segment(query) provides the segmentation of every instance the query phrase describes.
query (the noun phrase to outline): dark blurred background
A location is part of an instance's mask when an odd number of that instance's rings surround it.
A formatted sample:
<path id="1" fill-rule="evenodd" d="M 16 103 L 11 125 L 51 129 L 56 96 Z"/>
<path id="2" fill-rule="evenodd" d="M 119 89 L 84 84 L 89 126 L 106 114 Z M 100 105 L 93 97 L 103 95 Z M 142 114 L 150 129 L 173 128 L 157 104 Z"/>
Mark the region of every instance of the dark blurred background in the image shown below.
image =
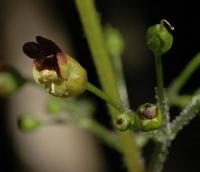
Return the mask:
<path id="1" fill-rule="evenodd" d="M 184 1 L 178 2 L 172 0 L 164 1 L 154 1 L 128 0 L 124 1 L 118 0 L 96 0 L 97 8 L 103 24 L 109 23 L 120 30 L 124 36 L 126 44 L 126 48 L 123 58 L 123 62 L 128 89 L 131 107 L 135 108 L 139 105 L 145 102 L 154 102 L 154 88 L 156 84 L 155 75 L 154 63 L 152 55 L 147 49 L 145 45 L 145 33 L 147 28 L 152 25 L 157 23 L 162 19 L 166 19 L 176 28 L 173 32 L 174 38 L 174 44 L 172 50 L 163 57 L 163 62 L 165 86 L 168 86 L 172 80 L 176 77 L 193 56 L 200 51 L 200 40 L 199 7 L 197 1 Z M 87 68 L 89 76 L 89 80 L 99 86 L 98 80 L 88 47 L 81 25 L 77 11 L 73 0 L 44 0 L 40 2 L 50 12 L 57 22 L 58 25 L 68 34 L 74 54 L 83 66 Z M 179 134 L 169 150 L 169 155 L 164 170 L 166 172 L 196 172 L 200 171 L 199 159 L 200 147 L 200 136 L 197 131 L 200 131 L 200 119 L 198 116 Z M 7 101 L 1 98 L 0 135 L 0 171 L 4 172 L 11 171 L 16 172 L 20 171 L 21 166 L 17 156 L 14 151 L 7 129 L 6 122 Z M 107 167 L 107 171 L 121 172 L 125 171 L 123 165 L 120 155 L 102 144 L 101 146 Z M 200 84 L 199 80 L 200 70 L 198 70 L 192 77 L 182 91 L 185 93 L 191 93 L 198 88 Z M 3 33 L 5 20 L 4 13 L 9 6 L 17 3 L 13 0 L 5 1 L 0 0 L 0 14 L 1 24 L 0 31 L 1 37 L 4 37 Z M 96 99 L 98 106 L 96 117 L 99 121 L 109 127 L 109 121 L 105 113 L 106 108 L 101 100 Z M 144 152 L 145 157 L 149 157 L 149 151 L 153 145 L 150 143 L 145 147 Z M 172 109 L 172 118 L 178 113 L 177 109 Z M 4 47 L 3 38 L 0 42 L 1 47 Z M 120 168 L 118 164 L 122 164 Z"/>

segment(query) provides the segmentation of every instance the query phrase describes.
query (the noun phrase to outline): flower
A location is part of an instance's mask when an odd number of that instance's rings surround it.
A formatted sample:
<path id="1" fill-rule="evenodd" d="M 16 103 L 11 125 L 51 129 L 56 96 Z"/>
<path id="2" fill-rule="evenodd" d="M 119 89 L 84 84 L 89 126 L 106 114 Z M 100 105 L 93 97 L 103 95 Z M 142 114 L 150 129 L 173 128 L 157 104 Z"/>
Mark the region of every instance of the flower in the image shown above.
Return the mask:
<path id="1" fill-rule="evenodd" d="M 36 82 L 41 85 L 51 94 L 58 97 L 68 97 L 75 96 L 81 93 L 86 89 L 87 81 L 87 73 L 85 69 L 73 58 L 63 52 L 54 42 L 50 40 L 40 36 L 36 36 L 36 42 L 28 42 L 23 45 L 23 50 L 25 54 L 33 60 L 33 64 L 32 68 L 33 72 L 33 76 Z"/>

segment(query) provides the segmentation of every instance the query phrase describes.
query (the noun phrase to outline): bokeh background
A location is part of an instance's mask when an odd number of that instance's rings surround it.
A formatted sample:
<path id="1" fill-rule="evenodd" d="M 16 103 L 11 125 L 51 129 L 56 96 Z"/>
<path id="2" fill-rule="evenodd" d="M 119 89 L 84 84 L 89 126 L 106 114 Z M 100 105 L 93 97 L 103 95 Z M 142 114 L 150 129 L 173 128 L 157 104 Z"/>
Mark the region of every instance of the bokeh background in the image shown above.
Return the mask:
<path id="1" fill-rule="evenodd" d="M 24 111 L 30 111 L 35 113 L 41 115 L 43 103 L 46 98 L 46 94 L 30 86 L 26 86 L 26 88 L 15 96 L 5 99 L 0 99 L 0 171 L 5 172 L 9 171 L 16 172 L 20 171 L 29 172 L 43 171 L 54 172 L 90 172 L 107 171 L 124 172 L 124 168 L 121 156 L 100 142 L 91 135 L 86 132 L 71 126 L 55 126 L 47 127 L 28 136 L 22 134 L 17 130 L 16 123 L 16 119 L 19 114 Z M 111 24 L 119 29 L 124 36 L 126 47 L 123 57 L 123 62 L 128 89 L 131 107 L 135 108 L 139 105 L 145 102 L 154 102 L 154 88 L 156 83 L 155 76 L 154 62 L 152 55 L 147 49 L 145 45 L 145 34 L 146 30 L 149 26 L 159 22 L 163 18 L 168 20 L 175 27 L 174 36 L 174 45 L 171 51 L 163 57 L 165 84 L 167 86 L 196 53 L 200 51 L 200 35 L 199 14 L 198 3 L 192 0 L 188 2 L 182 1 L 181 2 L 170 0 L 166 1 L 116 0 L 96 0 L 97 7 L 101 18 L 102 24 Z M 74 0 L 0 0 L 0 60 L 5 62 L 14 66 L 26 75 L 31 77 L 31 66 L 30 61 L 22 52 L 22 46 L 24 42 L 33 40 L 36 35 L 41 35 L 46 36 L 57 42 L 66 51 L 75 56 L 82 65 L 88 70 L 89 80 L 99 86 L 98 80 L 85 37 L 81 25 L 75 5 Z M 172 144 L 167 161 L 165 165 L 164 172 L 196 172 L 200 171 L 199 159 L 200 147 L 200 136 L 198 132 L 200 129 L 200 118 L 198 117 L 180 133 Z M 106 108 L 103 102 L 92 95 L 87 95 L 93 98 L 98 106 L 95 116 L 97 120 L 103 123 L 108 127 L 110 126 L 109 120 L 106 114 Z M 182 91 L 184 93 L 193 93 L 200 85 L 199 79 L 200 71 L 199 69 L 192 77 Z M 144 156 L 148 159 L 153 143 L 149 143 L 144 150 Z M 172 118 L 177 114 L 178 109 L 172 108 Z"/>

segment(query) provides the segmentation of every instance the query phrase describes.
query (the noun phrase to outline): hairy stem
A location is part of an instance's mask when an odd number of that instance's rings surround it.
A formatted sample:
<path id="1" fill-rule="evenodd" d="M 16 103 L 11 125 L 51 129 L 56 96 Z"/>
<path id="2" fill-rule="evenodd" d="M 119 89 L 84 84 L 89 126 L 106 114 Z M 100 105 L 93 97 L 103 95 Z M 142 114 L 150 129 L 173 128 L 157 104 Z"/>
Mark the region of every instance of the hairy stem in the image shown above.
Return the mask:
<path id="1" fill-rule="evenodd" d="M 148 172 L 161 172 L 163 168 L 164 163 L 166 159 L 168 153 L 167 148 L 168 148 L 168 144 L 164 142 L 164 143 L 157 142 L 155 146 L 155 149 L 150 162 Z"/>
<path id="2" fill-rule="evenodd" d="M 163 128 L 160 129 L 160 132 L 163 132 L 168 130 L 170 125 L 169 124 L 169 117 L 167 113 L 166 115 L 166 103 L 165 101 L 163 76 L 162 63 L 161 56 L 155 54 L 155 62 L 156 70 L 157 84 L 158 100 L 160 108 L 161 111 L 164 119 L 164 124 Z M 148 172 L 161 172 L 162 169 L 167 155 L 167 149 L 166 142 L 164 141 L 162 142 L 156 142 L 155 148 L 151 158 L 150 161 Z"/>
<path id="3" fill-rule="evenodd" d="M 200 96 L 195 96 L 192 100 L 180 114 L 180 115 L 175 118 L 172 123 L 171 128 L 171 134 L 172 136 L 170 137 L 174 138 L 181 129 L 186 125 L 199 113 L 200 109 Z"/>
<path id="4" fill-rule="evenodd" d="M 92 84 L 88 82 L 87 85 L 87 90 L 91 92 L 99 97 L 105 101 L 107 101 L 105 102 L 113 106 L 122 113 L 126 111 L 124 107 L 119 103 L 114 100 L 109 96 L 99 89 Z"/>
<path id="5" fill-rule="evenodd" d="M 120 101 L 120 98 L 115 75 L 112 64 L 111 60 L 105 48 L 104 42 L 103 38 L 104 38 L 102 30 L 98 16 L 95 7 L 94 0 L 75 0 L 78 9 L 83 26 L 89 45 L 91 51 L 96 67 L 104 92 L 117 101 Z M 124 132 L 122 133 L 120 132 L 118 133 L 120 141 L 121 149 L 123 153 L 125 161 L 127 165 L 129 172 L 144 172 L 144 166 L 140 152 L 134 140 L 133 133 L 131 132 Z M 113 118 L 119 115 L 119 112 L 113 107 L 109 105 L 109 109 L 112 117 Z"/>

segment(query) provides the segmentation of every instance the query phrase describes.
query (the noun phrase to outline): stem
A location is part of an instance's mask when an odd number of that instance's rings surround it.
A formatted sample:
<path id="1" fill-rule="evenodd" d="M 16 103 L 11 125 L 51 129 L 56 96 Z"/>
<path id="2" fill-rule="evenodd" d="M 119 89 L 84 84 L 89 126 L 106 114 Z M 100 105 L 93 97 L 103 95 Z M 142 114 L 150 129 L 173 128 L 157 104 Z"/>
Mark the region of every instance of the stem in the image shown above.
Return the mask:
<path id="1" fill-rule="evenodd" d="M 123 101 L 124 106 L 129 107 L 129 101 L 127 89 L 126 84 L 126 80 L 125 82 L 123 67 L 121 57 L 112 57 L 112 59 L 114 66 L 116 74 L 118 85 L 119 92 L 122 103 Z"/>
<path id="2" fill-rule="evenodd" d="M 192 60 L 191 60 L 180 74 L 172 84 L 170 87 L 168 92 L 170 96 L 169 95 L 169 99 L 171 96 L 177 95 L 182 88 L 188 80 L 190 77 L 195 71 L 199 66 L 200 64 L 200 53 L 198 53 L 198 54 L 194 56 Z"/>
<path id="3" fill-rule="evenodd" d="M 158 90 L 158 98 L 160 105 L 161 110 L 164 116 L 164 93 L 163 74 L 162 67 L 161 56 L 155 55 L 155 59 L 156 71 L 157 82 Z"/>
<path id="4" fill-rule="evenodd" d="M 166 103 L 165 102 L 164 88 L 163 75 L 162 65 L 161 56 L 155 54 L 155 62 L 156 70 L 157 84 L 158 98 L 159 104 L 162 114 L 164 118 L 164 128 L 161 128 L 160 132 L 161 131 L 165 132 L 166 131 L 169 129 L 170 125 L 169 121 L 170 121 L 169 117 L 165 112 L 166 108 L 165 107 Z M 148 172 L 161 172 L 162 169 L 167 156 L 167 141 L 163 140 L 163 142 L 156 142 L 156 143 L 153 154 L 150 160 L 150 164 L 149 167 Z"/>
<path id="5" fill-rule="evenodd" d="M 171 96 L 169 100 L 168 99 L 168 104 L 171 105 L 177 106 L 181 108 L 183 108 L 192 100 L 192 96 L 190 95 L 176 95 L 175 97 L 175 94 L 172 98 Z"/>
<path id="6" fill-rule="evenodd" d="M 180 114 L 180 115 L 176 117 L 173 121 L 171 125 L 171 132 L 172 138 L 174 138 L 180 130 L 192 120 L 200 110 L 200 96 L 195 96 L 192 100 Z"/>
<path id="7" fill-rule="evenodd" d="M 151 158 L 151 160 L 149 166 L 148 172 L 161 172 L 163 168 L 164 163 L 166 159 L 168 152 L 167 150 L 169 143 L 165 143 L 165 142 L 163 143 L 157 142 L 155 146 L 155 149 L 153 154 Z"/>
<path id="8" fill-rule="evenodd" d="M 87 84 L 87 90 L 91 92 L 99 97 L 108 103 L 113 106 L 122 113 L 126 111 L 124 107 L 119 103 L 114 100 L 109 96 L 103 92 L 103 91 L 99 89 L 95 86 L 89 82 Z"/>
<path id="9" fill-rule="evenodd" d="M 167 150 L 171 142 L 182 128 L 190 122 L 196 115 L 200 110 L 200 96 L 197 96 L 193 98 L 190 104 L 188 104 L 186 108 L 181 112 L 180 116 L 176 117 L 173 121 L 171 125 L 171 131 L 167 134 L 165 139 L 160 142 L 156 143 L 156 144 L 153 156 L 152 156 L 149 167 L 149 172 L 161 172 L 165 161 L 168 153 Z"/>
<path id="10" fill-rule="evenodd" d="M 97 72 L 99 76 L 104 92 L 117 101 L 120 101 L 120 97 L 119 94 L 116 80 L 116 76 L 114 72 L 111 60 L 105 48 L 104 42 L 103 38 L 104 38 L 102 30 L 98 16 L 95 7 L 94 0 L 75 0 L 78 9 L 83 26 L 89 45 L 92 55 L 94 61 L 96 66 Z M 133 132 L 127 131 L 129 132 L 118 133 L 120 141 L 121 149 L 123 153 L 125 161 L 127 165 L 129 172 L 143 172 L 145 171 L 142 157 L 140 151 L 135 142 Z M 116 109 L 109 105 L 109 110 L 112 117 L 113 118 L 119 115 L 119 113 Z"/>

